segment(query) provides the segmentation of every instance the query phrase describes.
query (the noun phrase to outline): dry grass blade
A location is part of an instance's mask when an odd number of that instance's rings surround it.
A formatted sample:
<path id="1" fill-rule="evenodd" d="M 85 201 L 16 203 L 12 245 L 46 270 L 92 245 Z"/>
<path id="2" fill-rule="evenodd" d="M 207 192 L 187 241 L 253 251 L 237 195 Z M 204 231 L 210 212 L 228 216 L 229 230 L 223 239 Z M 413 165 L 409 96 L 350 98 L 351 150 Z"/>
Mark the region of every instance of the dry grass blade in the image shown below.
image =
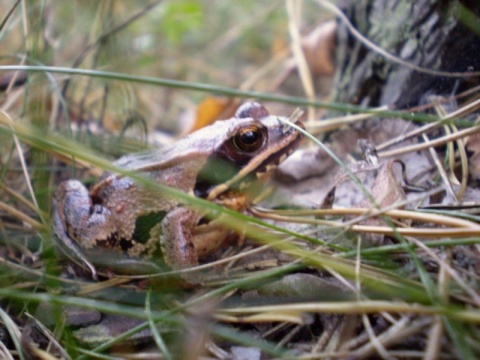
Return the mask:
<path id="1" fill-rule="evenodd" d="M 480 130 L 480 125 L 475 125 L 469 128 L 464 129 L 450 135 L 438 138 L 429 142 L 428 144 L 423 143 L 404 147 L 399 149 L 396 149 L 388 151 L 382 151 L 377 154 L 381 158 L 386 158 L 398 156 L 402 154 L 414 152 L 423 150 L 443 145 L 455 140 L 460 139 L 479 132 Z"/>
<path id="2" fill-rule="evenodd" d="M 219 314 L 223 314 L 226 316 L 235 316 L 239 322 L 243 321 L 254 315 L 262 315 L 266 317 L 271 313 L 272 319 L 283 315 L 292 317 L 297 320 L 300 318 L 302 313 L 327 313 L 350 314 L 363 314 L 376 313 L 380 311 L 391 313 L 418 314 L 419 315 L 447 315 L 454 319 L 466 321 L 473 323 L 480 323 L 480 314 L 478 310 L 456 310 L 433 306 L 425 306 L 417 304 L 409 304 L 401 302 L 365 300 L 365 301 L 324 302 L 318 303 L 309 303 L 289 304 L 258 306 L 224 309 L 219 309 Z"/>
<path id="3" fill-rule="evenodd" d="M 266 211 L 256 208 L 254 213 L 261 218 L 266 218 L 284 222 L 295 222 L 321 225 L 333 228 L 342 228 L 357 232 L 385 234 L 393 234 L 398 233 L 405 236 L 422 236 L 430 238 L 450 236 L 458 237 L 465 236 L 480 236 L 480 226 L 472 221 L 457 218 L 443 215 L 404 210 L 373 210 L 362 208 L 356 208 L 342 209 L 342 208 L 318 210 L 298 211 L 293 212 L 289 211 Z M 306 215 L 326 216 L 333 215 L 363 215 L 362 219 L 368 217 L 373 217 L 385 215 L 393 219 L 399 219 L 419 221 L 441 225 L 446 227 L 438 228 L 405 228 L 397 228 L 393 229 L 388 226 L 351 225 L 358 220 L 347 223 L 337 221 L 306 218 L 300 218 Z"/>
<path id="4" fill-rule="evenodd" d="M 406 134 L 402 135 L 398 137 L 385 142 L 377 146 L 377 150 L 380 151 L 386 148 L 399 143 L 416 136 L 426 133 L 447 122 L 453 119 L 460 118 L 476 111 L 480 106 L 480 98 L 471 103 L 466 105 L 451 113 L 445 116 L 439 120 L 422 126 Z"/>
<path id="5" fill-rule="evenodd" d="M 343 128 L 356 123 L 362 122 L 369 119 L 376 117 L 377 116 L 374 111 L 373 113 L 360 113 L 358 114 L 339 117 L 326 119 L 325 120 L 308 122 L 309 130 L 312 134 L 322 133 L 331 131 Z M 387 107 L 380 107 L 382 108 L 372 109 L 375 111 L 380 111 L 387 110 Z"/>
<path id="6" fill-rule="evenodd" d="M 25 359 L 23 352 L 23 349 L 21 343 L 21 339 L 22 333 L 15 321 L 0 307 L 0 317 L 14 344 L 17 352 L 20 359 Z"/>
<path id="7" fill-rule="evenodd" d="M 312 101 L 315 97 L 315 91 L 312 79 L 312 75 L 306 61 L 302 48 L 301 40 L 299 32 L 298 20 L 300 13 L 300 9 L 301 3 L 291 0 L 287 0 L 286 4 L 289 17 L 289 32 L 292 39 L 292 51 L 298 67 L 303 87 L 306 95 Z M 308 109 L 308 118 L 310 122 L 314 120 L 315 116 L 315 110 L 311 105 Z"/>
<path id="8" fill-rule="evenodd" d="M 0 31 L 4 28 L 8 20 L 10 19 L 16 8 L 20 3 L 21 0 L 17 0 L 12 6 L 9 10 L 0 24 Z"/>
<path id="9" fill-rule="evenodd" d="M 29 175 L 29 171 L 28 171 L 26 162 L 24 158 L 24 153 L 17 137 L 13 135 L 13 138 L 18 154 L 24 174 L 25 180 L 29 189 L 30 195 L 34 204 L 37 209 L 39 208 Z M 5 124 L 13 130 L 14 129 L 13 120 L 4 112 L 0 110 L 0 123 Z"/>
<path id="10" fill-rule="evenodd" d="M 13 218 L 17 219 L 22 222 L 26 224 L 37 231 L 42 231 L 46 229 L 45 225 L 33 219 L 21 211 L 20 211 L 9 205 L 2 202 L 0 202 L 0 209 L 4 211 L 7 215 L 8 214 Z"/>

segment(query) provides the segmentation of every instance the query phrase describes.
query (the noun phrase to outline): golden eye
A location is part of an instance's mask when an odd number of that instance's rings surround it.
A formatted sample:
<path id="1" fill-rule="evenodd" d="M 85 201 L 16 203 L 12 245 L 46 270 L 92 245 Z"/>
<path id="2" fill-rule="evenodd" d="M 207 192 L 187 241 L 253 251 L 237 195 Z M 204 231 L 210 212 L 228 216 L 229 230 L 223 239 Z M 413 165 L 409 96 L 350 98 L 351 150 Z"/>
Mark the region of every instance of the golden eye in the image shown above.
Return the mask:
<path id="1" fill-rule="evenodd" d="M 264 143 L 265 137 L 264 129 L 259 127 L 260 126 L 252 125 L 241 130 L 233 137 L 233 142 L 237 149 L 241 150 L 241 151 L 249 153 L 257 151 Z"/>

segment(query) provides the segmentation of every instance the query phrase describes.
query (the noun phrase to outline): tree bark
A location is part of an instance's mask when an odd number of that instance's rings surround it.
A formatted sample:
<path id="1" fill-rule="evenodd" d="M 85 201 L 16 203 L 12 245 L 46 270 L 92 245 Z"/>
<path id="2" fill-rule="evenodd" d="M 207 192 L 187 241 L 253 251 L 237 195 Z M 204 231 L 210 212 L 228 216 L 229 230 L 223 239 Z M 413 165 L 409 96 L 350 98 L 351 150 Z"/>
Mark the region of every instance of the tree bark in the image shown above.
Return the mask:
<path id="1" fill-rule="evenodd" d="M 348 0 L 340 5 L 354 27 L 375 44 L 391 54 L 407 62 L 424 68 L 452 72 L 473 72 L 480 71 L 480 0 L 466 0 L 460 1 L 446 0 Z M 365 106 L 374 107 L 385 105 L 400 109 L 409 108 L 426 102 L 430 95 L 448 96 L 457 94 L 479 83 L 479 77 L 452 77 L 433 75 L 391 61 L 375 51 L 368 48 L 352 35 L 344 22 L 338 20 L 338 29 L 336 55 L 337 67 L 331 101 L 350 103 Z M 464 14 L 473 15 L 473 26 L 467 24 L 468 17 Z"/>

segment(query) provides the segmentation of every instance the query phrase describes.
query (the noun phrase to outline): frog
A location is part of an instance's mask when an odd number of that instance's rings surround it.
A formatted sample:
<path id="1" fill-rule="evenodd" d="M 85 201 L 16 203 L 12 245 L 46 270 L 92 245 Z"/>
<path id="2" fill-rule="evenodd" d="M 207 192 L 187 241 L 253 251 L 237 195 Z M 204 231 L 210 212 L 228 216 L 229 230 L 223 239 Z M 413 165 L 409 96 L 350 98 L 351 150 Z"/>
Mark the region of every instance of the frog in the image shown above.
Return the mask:
<path id="1" fill-rule="evenodd" d="M 106 171 L 89 189 L 78 179 L 66 180 L 59 185 L 55 192 L 53 201 L 52 230 L 56 242 L 66 255 L 92 272 L 92 276 L 97 277 L 96 266 L 113 262 L 126 272 L 132 271 L 128 263 L 137 264 L 136 260 L 152 259 L 159 253 L 168 268 L 176 271 L 196 267 L 201 260 L 219 248 L 232 231 L 208 215 L 208 211 L 194 208 L 176 198 L 155 190 L 128 176 L 110 171 Z M 238 108 L 234 116 L 226 120 L 219 120 L 180 139 L 172 144 L 145 152 L 125 155 L 113 163 L 115 167 L 145 177 L 151 181 L 215 203 L 226 208 L 244 213 L 251 204 L 259 188 L 258 184 L 264 182 L 276 167 L 295 151 L 303 137 L 302 131 L 303 123 L 295 118 L 296 126 L 291 126 L 283 121 L 288 118 L 271 115 L 264 106 L 256 102 L 247 102 Z"/>

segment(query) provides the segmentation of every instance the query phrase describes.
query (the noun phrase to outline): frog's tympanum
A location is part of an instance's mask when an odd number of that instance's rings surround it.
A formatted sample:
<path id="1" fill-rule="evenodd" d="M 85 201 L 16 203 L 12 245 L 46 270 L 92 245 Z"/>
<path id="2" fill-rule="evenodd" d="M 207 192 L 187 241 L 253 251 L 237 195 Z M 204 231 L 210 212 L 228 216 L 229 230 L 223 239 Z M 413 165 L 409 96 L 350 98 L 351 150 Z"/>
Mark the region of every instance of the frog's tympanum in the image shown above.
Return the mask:
<path id="1" fill-rule="evenodd" d="M 107 172 L 89 190 L 77 180 L 69 180 L 62 183 L 55 194 L 53 216 L 53 233 L 61 248 L 71 257 L 87 266 L 94 272 L 93 264 L 103 264 L 105 259 L 123 261 L 128 264 L 136 259 L 150 259 L 162 253 L 165 264 L 176 270 L 195 266 L 201 258 L 217 249 L 231 231 L 205 215 L 207 211 L 195 210 L 172 197 L 140 184 L 131 178 L 118 174 Z M 152 181 L 216 203 L 234 210 L 243 211 L 249 206 L 253 195 L 251 188 L 259 189 L 257 179 L 264 179 L 274 168 L 294 151 L 302 137 L 300 132 L 271 115 L 259 103 L 246 103 L 238 109 L 234 117 L 228 120 L 218 121 L 178 141 L 173 145 L 149 152 L 122 157 L 113 165 L 146 177 Z"/>

